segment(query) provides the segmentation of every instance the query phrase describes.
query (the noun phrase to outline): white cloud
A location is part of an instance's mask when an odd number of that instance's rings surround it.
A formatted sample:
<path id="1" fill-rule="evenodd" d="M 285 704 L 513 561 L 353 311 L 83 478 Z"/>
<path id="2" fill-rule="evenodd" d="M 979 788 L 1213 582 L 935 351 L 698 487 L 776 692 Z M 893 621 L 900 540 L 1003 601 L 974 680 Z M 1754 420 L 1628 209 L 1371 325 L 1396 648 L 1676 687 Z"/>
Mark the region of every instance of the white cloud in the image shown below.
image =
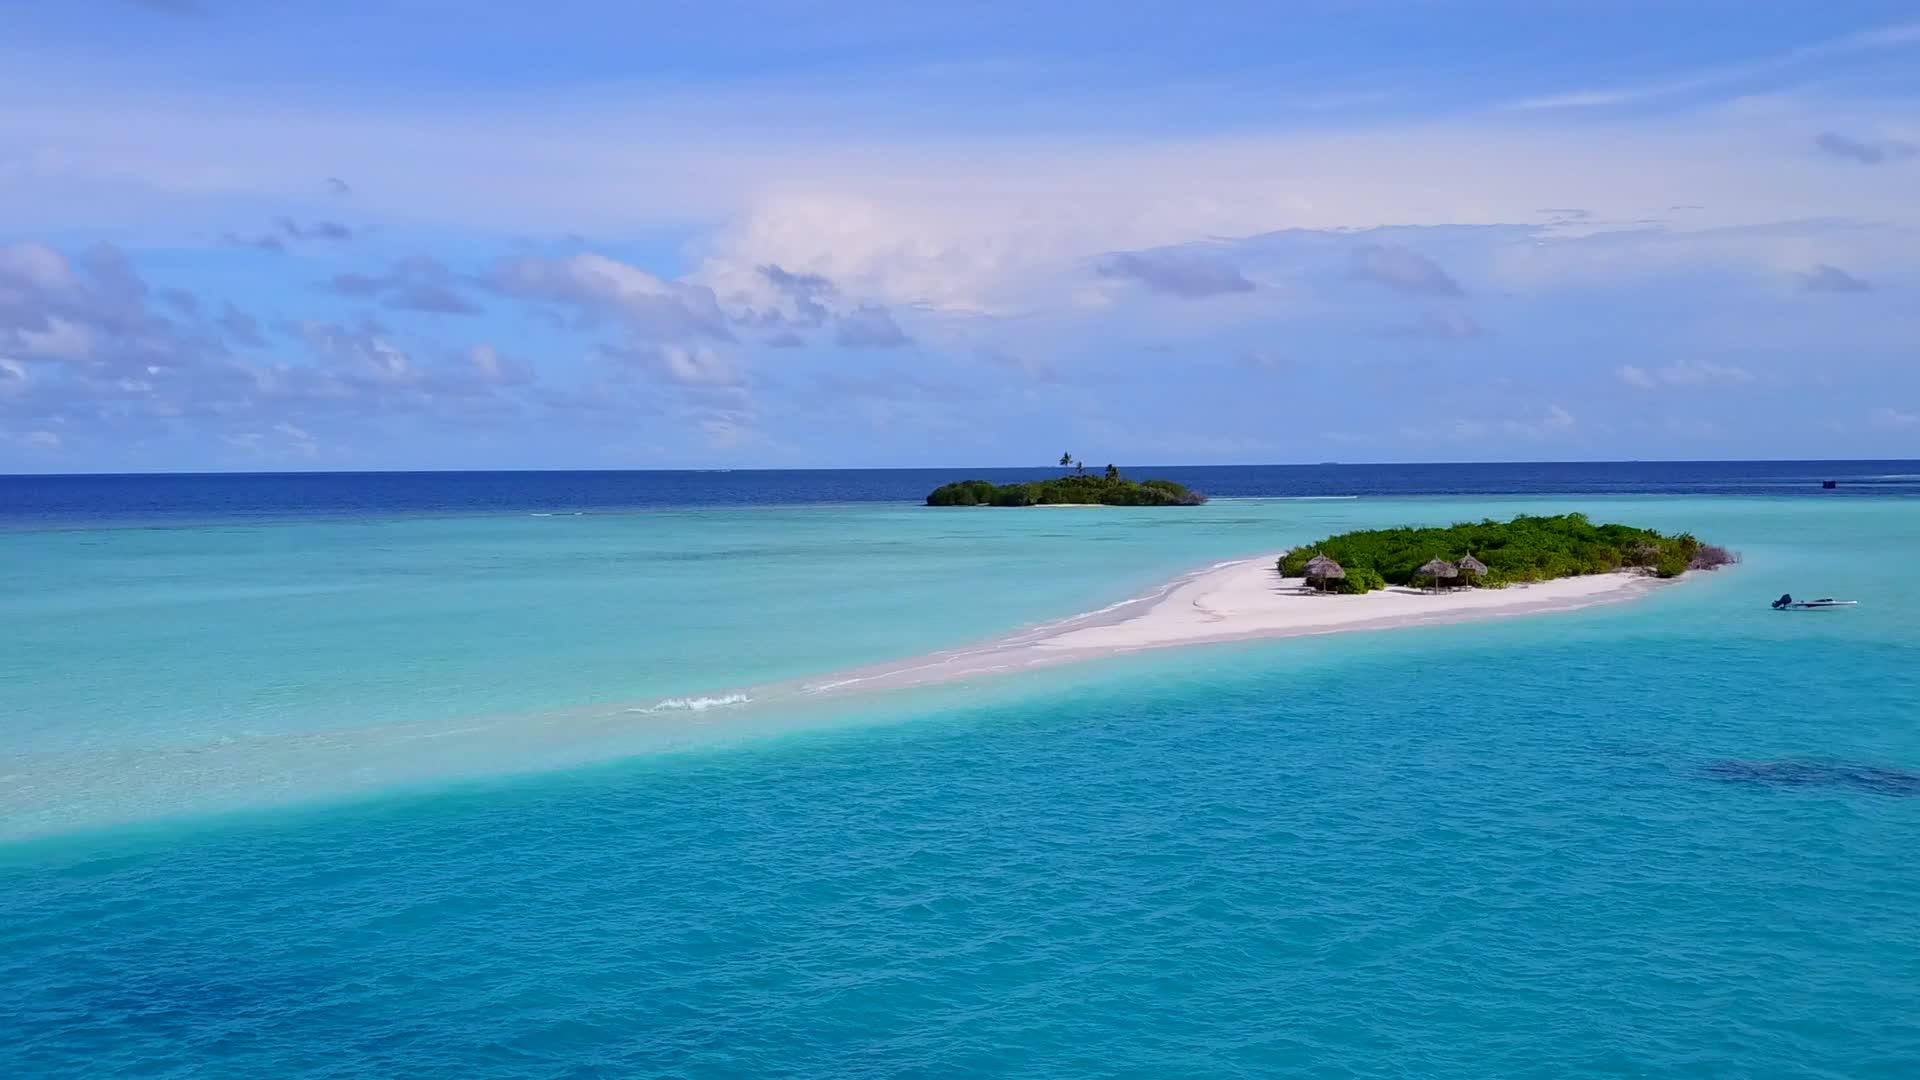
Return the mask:
<path id="1" fill-rule="evenodd" d="M 1915 241 L 1914 228 L 1884 222 L 1813 217 L 1710 229 L 1662 222 L 1632 226 L 1578 225 L 1537 230 L 1532 236 L 1482 244 L 1479 255 L 1488 263 L 1482 270 L 1498 287 L 1514 291 L 1600 286 L 1658 276 L 1710 272 L 1748 281 L 1756 287 L 1777 288 L 1780 280 L 1803 285 L 1806 266 L 1836 263 L 1872 269 L 1909 266 Z"/>
<path id="2" fill-rule="evenodd" d="M 50 292 L 71 290 L 78 284 L 65 257 L 53 249 L 39 243 L 16 243 L 12 244 L 0 244 L 0 280 L 11 278 Z"/>
<path id="3" fill-rule="evenodd" d="M 488 345 L 476 345 L 469 350 L 468 357 L 470 364 L 481 374 L 482 378 L 491 381 L 498 381 L 505 369 L 505 361 L 497 350 Z"/>
<path id="4" fill-rule="evenodd" d="M 1884 406 L 1872 410 L 1868 416 L 1868 422 L 1872 427 L 1882 430 L 1904 430 L 1920 427 L 1920 415 L 1904 411 L 1891 407 Z"/>
<path id="5" fill-rule="evenodd" d="M 1505 106 L 1510 109 L 1527 110 L 1592 108 L 1636 103 L 1734 84 L 1813 62 L 1871 52 L 1902 48 L 1920 43 L 1920 23 L 1907 23 L 1850 34 L 1742 62 L 1695 70 L 1655 81 L 1605 88 L 1551 94 L 1517 100 Z"/>
<path id="6" fill-rule="evenodd" d="M 1753 381 L 1754 377 L 1750 372 L 1737 366 L 1701 361 L 1688 361 L 1660 369 L 1660 376 L 1670 384 L 1682 386 L 1701 386 L 1715 384 L 1741 384 Z"/>
<path id="7" fill-rule="evenodd" d="M 887 310 L 880 307 L 862 307 L 841 317 L 836 328 L 834 340 L 837 345 L 848 348 L 892 349 L 911 344 L 912 340 L 899 326 Z"/>
<path id="8" fill-rule="evenodd" d="M 1459 296 L 1463 291 L 1456 280 L 1430 258 L 1409 248 L 1369 243 L 1354 248 L 1351 254 L 1351 272 L 1356 277 L 1371 281 L 1394 290 L 1408 293 L 1443 296 Z"/>
<path id="9" fill-rule="evenodd" d="M 1487 332 L 1469 312 L 1455 308 L 1424 312 L 1411 321 L 1395 326 L 1391 332 L 1403 336 L 1431 338 L 1443 340 L 1464 340 L 1482 336 Z"/>
<path id="10" fill-rule="evenodd" d="M 1643 389 L 1652 389 L 1657 385 L 1657 381 L 1652 374 L 1642 367 L 1627 365 L 1616 369 L 1616 376 L 1628 385 Z"/>
<path id="11" fill-rule="evenodd" d="M 1114 369 L 1101 394 L 1143 396 L 1160 373 L 1126 347 L 1163 340 L 1218 368 L 1251 343 L 1282 342 L 1295 357 L 1339 357 L 1338 333 L 1358 360 L 1384 369 L 1431 346 L 1365 336 L 1370 329 L 1457 339 L 1474 375 L 1511 380 L 1432 421 L 1441 436 L 1514 442 L 1601 431 L 1613 402 L 1585 399 L 1578 423 L 1551 380 L 1588 367 L 1599 349 L 1637 360 L 1614 375 L 1635 390 L 1730 387 L 1757 380 L 1737 364 L 1754 364 L 1777 390 L 1800 364 L 1785 349 L 1742 351 L 1706 320 L 1858 319 L 1861 337 L 1888 338 L 1889 305 L 1912 283 L 1912 167 L 1846 168 L 1808 146 L 1820 130 L 1911 141 L 1898 107 L 1786 99 L 1654 116 L 1433 115 L 1276 129 L 1179 136 L 1162 124 L 995 135 L 990 126 L 880 125 L 824 109 L 807 129 L 783 125 L 777 86 L 698 107 L 617 87 L 565 100 L 324 107 L 261 96 L 204 102 L 121 90 L 104 79 L 86 94 L 0 93 L 0 234 L 25 221 L 111 232 L 117 219 L 141 222 L 142 244 L 218 236 L 234 213 L 315 215 L 316 177 L 351 176 L 355 219 L 448 239 L 462 250 L 518 251 L 489 280 L 525 302 L 493 305 L 502 318 L 537 311 L 627 355 L 627 365 L 553 363 L 546 377 L 625 380 L 605 411 L 688 408 L 688 430 L 747 430 L 756 418 L 697 412 L 760 395 L 771 429 L 801 428 L 812 418 L 782 415 L 773 398 L 805 380 L 761 367 L 731 340 L 894 343 L 917 338 L 915 371 L 946 366 L 954 349 L 1033 376 Z M 20 371 L 0 370 L 0 394 L 25 395 L 39 424 L 94 392 L 119 409 L 170 407 L 189 416 L 278 406 L 333 447 L 356 441 L 340 416 L 365 409 L 441 411 L 524 383 L 521 369 L 492 348 L 412 337 L 406 317 L 341 351 L 272 359 L 288 292 L 241 298 L 268 321 L 268 343 L 238 348 L 191 310 L 157 307 L 185 341 L 208 350 L 203 373 L 161 355 L 170 373 L 148 372 L 148 342 L 95 320 L 95 342 L 45 318 L 0 339 Z M 0 279 L 30 280 L 41 293 L 102 288 L 89 262 L 28 244 L 0 249 Z M 1796 272 L 1841 265 L 1881 285 L 1881 294 L 1826 303 L 1788 291 Z M 1121 263 L 1131 281 L 1100 277 L 1114 253 L 1218 252 L 1212 275 Z M 1245 252 L 1234 240 L 1278 230 L 1311 230 L 1301 247 Z M 543 235 L 587 231 L 612 254 L 552 254 Z M 1397 385 L 1368 402 L 1394 428 L 1412 391 Z M 819 348 L 783 356 L 788 372 L 852 361 Z M 527 409 L 562 408 L 544 386 L 497 398 Z M 90 348 L 125 362 L 41 363 Z M 1536 307 L 1507 295 L 1550 288 L 1566 293 Z M 1223 379 L 1178 387 L 1193 395 L 1232 393 Z M 270 414 L 231 422 L 277 439 Z M 1669 346 L 1652 357 L 1632 343 L 1652 333 Z M 1552 227 L 1542 206 L 1581 206 Z M 1828 220 L 1840 212 L 1876 223 L 1871 229 Z M 869 368 L 900 359 L 883 353 L 857 358 Z M 1405 298 L 1348 279 L 1356 271 Z M 600 388 L 562 386 L 584 400 Z"/>
<path id="12" fill-rule="evenodd" d="M 1201 299 L 1214 296 L 1252 291 L 1257 287 L 1232 264 L 1216 257 L 1176 249 L 1168 251 L 1138 252 L 1118 252 L 1103 259 L 1096 270 L 1102 277 L 1137 281 L 1153 291 L 1188 299 Z"/>
<path id="13" fill-rule="evenodd" d="M 709 417 L 699 421 L 698 425 L 710 445 L 719 449 L 734 449 L 755 438 L 755 433 L 751 428 L 737 420 L 723 417 Z"/>
<path id="14" fill-rule="evenodd" d="M 291 423 L 280 422 L 273 425 L 273 431 L 284 438 L 286 450 L 297 457 L 312 459 L 319 457 L 319 446 L 317 440 L 305 430 Z"/>
<path id="15" fill-rule="evenodd" d="M 186 232 L 221 221 L 234 200 L 287 201 L 314 198 L 314 176 L 353 175 L 356 205 L 395 225 L 512 231 L 621 231 L 699 226 L 698 270 L 679 286 L 707 286 L 728 305 L 761 289 L 760 266 L 824 275 L 857 303 L 1017 313 L 1066 301 L 1101 255 L 1281 229 L 1533 221 L 1542 203 L 1587 207 L 1596 221 L 1631 221 L 1685 202 L 1697 228 L 1847 213 L 1896 224 L 1920 219 L 1899 169 L 1860 170 L 1836 204 L 1833 165 L 1804 151 L 1808 129 L 1881 129 L 1880 118 L 1825 104 L 1762 112 L 1731 108 L 1620 125 L 1585 123 L 1544 131 L 1514 116 L 1387 122 L 1340 134 L 1314 128 L 1221 135 L 1032 136 L 796 129 L 771 121 L 792 103 L 774 87 L 762 100 L 730 96 L 717 105 L 610 95 L 499 105 L 326 108 L 276 99 L 102 98 L 20 84 L 17 105 L 0 110 L 0 169 L 0 227 L 169 220 Z M 706 301 L 586 257 L 549 269 L 543 285 L 609 306 L 646 298 L 687 304 L 695 319 L 714 320 Z"/>
<path id="16" fill-rule="evenodd" d="M 1821 264 L 1799 277 L 1802 289 L 1809 292 L 1842 293 L 1861 293 L 1874 291 L 1871 283 L 1841 268 L 1827 264 Z"/>
<path id="17" fill-rule="evenodd" d="M 607 350 L 608 355 L 633 364 L 667 381 L 683 387 L 736 389 L 745 387 L 748 381 L 746 374 L 733 357 L 704 344 L 689 345 L 668 344 Z"/>
<path id="18" fill-rule="evenodd" d="M 490 345 L 480 344 L 467 349 L 466 359 L 482 383 L 492 386 L 516 386 L 533 382 L 533 374 L 527 368 L 504 355 Z"/>
<path id="19" fill-rule="evenodd" d="M 312 350 L 339 364 L 343 372 L 376 384 L 394 386 L 412 383 L 418 380 L 421 374 L 408 353 L 387 338 L 384 331 L 375 326 L 346 327 L 336 324 L 309 321 L 298 325 L 297 330 Z"/>
<path id="20" fill-rule="evenodd" d="M 1459 418 L 1437 426 L 1409 426 L 1401 429 L 1401 436 L 1413 443 L 1452 442 L 1470 443 L 1483 441 L 1493 436 L 1532 441 L 1560 438 L 1572 434 L 1578 426 L 1576 416 L 1558 404 L 1549 404 L 1536 413 L 1497 419 Z"/>
<path id="21" fill-rule="evenodd" d="M 732 340 L 713 290 L 703 285 L 666 280 L 633 265 L 598 254 L 587 253 L 560 258 L 525 257 L 502 260 L 493 270 L 491 284 L 504 294 L 561 304 L 586 315 L 603 315 L 619 319 L 632 336 L 646 340 L 674 340 L 697 337 Z"/>
<path id="22" fill-rule="evenodd" d="M 1690 441 L 1703 440 L 1717 440 L 1725 437 L 1726 432 L 1723 426 L 1711 420 L 1696 418 L 1670 417 L 1661 426 L 1664 431 L 1674 437 Z"/>
<path id="23" fill-rule="evenodd" d="M 806 271 L 796 272 L 772 263 L 755 266 L 738 265 L 710 258 L 687 280 L 711 288 L 730 321 L 747 326 L 818 328 L 833 313 L 844 308 L 837 286 L 823 274 Z"/>
<path id="24" fill-rule="evenodd" d="M 1630 365 L 1621 366 L 1614 372 L 1620 381 L 1635 388 L 1649 390 L 1664 387 L 1688 388 L 1745 384 L 1754 381 L 1754 375 L 1745 369 L 1736 366 L 1705 361 L 1683 361 L 1653 369 Z"/>
<path id="25" fill-rule="evenodd" d="M 1881 165 L 1903 162 L 1920 154 L 1920 147 L 1903 139 L 1891 138 L 1860 138 L 1828 130 L 1815 137 L 1814 144 L 1820 151 L 1835 157 L 1865 165 Z"/>
<path id="26" fill-rule="evenodd" d="M 772 265 L 833 280 L 844 293 L 885 304 L 978 312 L 1002 310 L 1018 302 L 1004 291 L 1010 282 L 1063 272 L 1075 257 L 1092 252 L 1074 251 L 1043 231 L 1020 237 L 1018 219 L 994 221 L 997 211 L 950 202 L 946 216 L 935 206 L 895 195 L 868 197 L 850 194 L 779 194 L 759 199 L 707 243 L 708 253 L 693 279 L 711 282 L 727 296 L 753 296 L 760 266 Z"/>
<path id="27" fill-rule="evenodd" d="M 282 421 L 271 424 L 264 430 L 246 430 L 228 433 L 220 437 L 223 443 L 242 453 L 242 460 L 263 463 L 288 463 L 318 460 L 321 455 L 319 442 L 307 430 L 289 422 Z"/>

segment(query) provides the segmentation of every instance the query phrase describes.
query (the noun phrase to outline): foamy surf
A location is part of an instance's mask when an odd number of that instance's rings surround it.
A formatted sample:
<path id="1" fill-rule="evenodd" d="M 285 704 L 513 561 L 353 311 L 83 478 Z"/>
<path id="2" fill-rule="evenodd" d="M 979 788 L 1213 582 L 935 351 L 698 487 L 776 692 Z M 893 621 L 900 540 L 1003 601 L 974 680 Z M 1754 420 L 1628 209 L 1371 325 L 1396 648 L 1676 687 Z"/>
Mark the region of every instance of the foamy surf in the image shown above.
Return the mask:
<path id="1" fill-rule="evenodd" d="M 751 696 L 743 693 L 731 693 L 716 696 L 680 697 L 669 698 L 648 706 L 631 708 L 629 712 L 648 714 L 661 712 L 684 711 L 698 712 L 714 708 L 745 704 L 752 700 Z"/>

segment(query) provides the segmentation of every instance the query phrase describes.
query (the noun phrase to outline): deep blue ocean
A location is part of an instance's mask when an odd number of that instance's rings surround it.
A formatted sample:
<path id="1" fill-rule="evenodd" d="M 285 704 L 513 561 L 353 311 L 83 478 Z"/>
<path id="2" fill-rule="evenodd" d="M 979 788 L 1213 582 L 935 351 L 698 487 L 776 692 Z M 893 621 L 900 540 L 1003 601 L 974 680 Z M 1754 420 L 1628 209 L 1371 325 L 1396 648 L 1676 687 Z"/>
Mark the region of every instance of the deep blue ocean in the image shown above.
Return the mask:
<path id="1" fill-rule="evenodd" d="M 558 512 L 920 501 L 933 488 L 961 476 L 1005 483 L 1059 475 L 1052 469 L 944 469 L 287 473 L 0 476 L 0 527 L 82 524 L 124 524 L 369 515 Z M 1224 466 L 1128 466 L 1125 473 L 1173 479 L 1220 498 L 1459 495 L 1819 495 L 1824 497 L 1920 495 L 1920 461 L 1831 461 L 1827 462 L 1671 462 Z"/>
<path id="2" fill-rule="evenodd" d="M 1200 509 L 931 510 L 913 504 L 938 482 L 998 470 L 678 473 L 329 474 L 0 478 L 0 1077 L 1540 1077 L 1906 1078 L 1920 1068 L 1920 462 L 1826 462 L 1146 468 L 1217 496 Z M 1699 536 L 1740 551 L 1740 565 L 1622 604 L 1551 615 L 1167 651 L 804 706 L 744 704 L 733 690 L 961 645 L 1133 596 L 1180 572 L 1349 528 L 1567 510 Z M 1780 591 L 1860 599 L 1854 610 L 1783 615 L 1765 606 Z"/>

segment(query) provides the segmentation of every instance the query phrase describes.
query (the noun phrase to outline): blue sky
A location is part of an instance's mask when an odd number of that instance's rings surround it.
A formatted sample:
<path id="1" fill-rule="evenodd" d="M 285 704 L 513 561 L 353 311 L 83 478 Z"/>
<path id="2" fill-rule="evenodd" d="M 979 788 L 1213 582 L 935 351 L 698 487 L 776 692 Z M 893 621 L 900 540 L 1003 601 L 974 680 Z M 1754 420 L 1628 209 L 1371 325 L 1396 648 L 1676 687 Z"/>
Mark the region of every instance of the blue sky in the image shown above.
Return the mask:
<path id="1" fill-rule="evenodd" d="M 86 0 L 0 5 L 0 471 L 337 468 L 680 467 L 1045 464 L 1067 445 L 1089 461 L 1232 462 L 1920 456 L 1920 14 L 1908 3 L 1576 3 L 1327 0 L 1287 4 L 542 3 Z"/>

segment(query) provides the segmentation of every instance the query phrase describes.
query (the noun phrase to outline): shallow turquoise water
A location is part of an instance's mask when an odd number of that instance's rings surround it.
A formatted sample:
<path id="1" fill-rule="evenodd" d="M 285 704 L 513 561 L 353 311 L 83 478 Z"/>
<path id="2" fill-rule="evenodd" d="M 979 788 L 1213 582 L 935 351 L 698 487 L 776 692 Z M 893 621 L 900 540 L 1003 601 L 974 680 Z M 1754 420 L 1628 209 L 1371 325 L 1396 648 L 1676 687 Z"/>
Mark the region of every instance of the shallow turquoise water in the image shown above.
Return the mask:
<path id="1" fill-rule="evenodd" d="M 888 506 L 705 510 L 552 517 L 509 515 L 0 533 L 0 679 L 7 693 L 0 733 L 0 837 L 360 791 L 512 769 L 543 768 L 731 737 L 744 720 L 640 715 L 628 711 L 965 643 L 1124 599 L 1198 565 L 1268 551 L 1357 525 L 1558 508 L 1555 500 L 1227 500 L 1188 512 L 1044 509 L 1002 514 Z M 1591 512 L 1683 527 L 1722 511 L 1710 500 L 1581 501 Z M 1781 512 L 1802 517 L 1814 504 L 1786 499 Z M 1835 515 L 1857 513 L 1858 500 L 1828 506 Z"/>
<path id="2" fill-rule="evenodd" d="M 718 512 L 662 521 L 466 520 L 8 535 L 5 813 L 44 836 L 0 847 L 0 1071 L 7 1075 L 308 1076 L 1913 1076 L 1920 1062 L 1920 589 L 1910 582 L 1920 507 L 1905 501 L 1648 499 L 1218 503 L 1191 519 L 1067 511 L 962 518 L 886 509 Z M 811 715 L 603 714 L 595 706 L 731 687 L 949 644 L 1118 599 L 1171 572 L 1351 525 L 1577 506 L 1596 516 L 1694 531 L 1743 550 L 1743 566 L 1633 604 L 1530 619 L 1153 654 L 994 682 L 854 700 Z M 1853 612 L 1777 615 L 1764 602 L 1782 591 L 1858 596 Z M 330 793 L 355 801 L 215 817 L 159 816 Z M 477 780 L 540 761 L 552 741 L 579 762 L 654 747 L 674 751 Z M 404 771 L 383 773 L 397 730 L 434 735 Z M 672 600 L 697 595 L 716 606 L 697 618 Z"/>

